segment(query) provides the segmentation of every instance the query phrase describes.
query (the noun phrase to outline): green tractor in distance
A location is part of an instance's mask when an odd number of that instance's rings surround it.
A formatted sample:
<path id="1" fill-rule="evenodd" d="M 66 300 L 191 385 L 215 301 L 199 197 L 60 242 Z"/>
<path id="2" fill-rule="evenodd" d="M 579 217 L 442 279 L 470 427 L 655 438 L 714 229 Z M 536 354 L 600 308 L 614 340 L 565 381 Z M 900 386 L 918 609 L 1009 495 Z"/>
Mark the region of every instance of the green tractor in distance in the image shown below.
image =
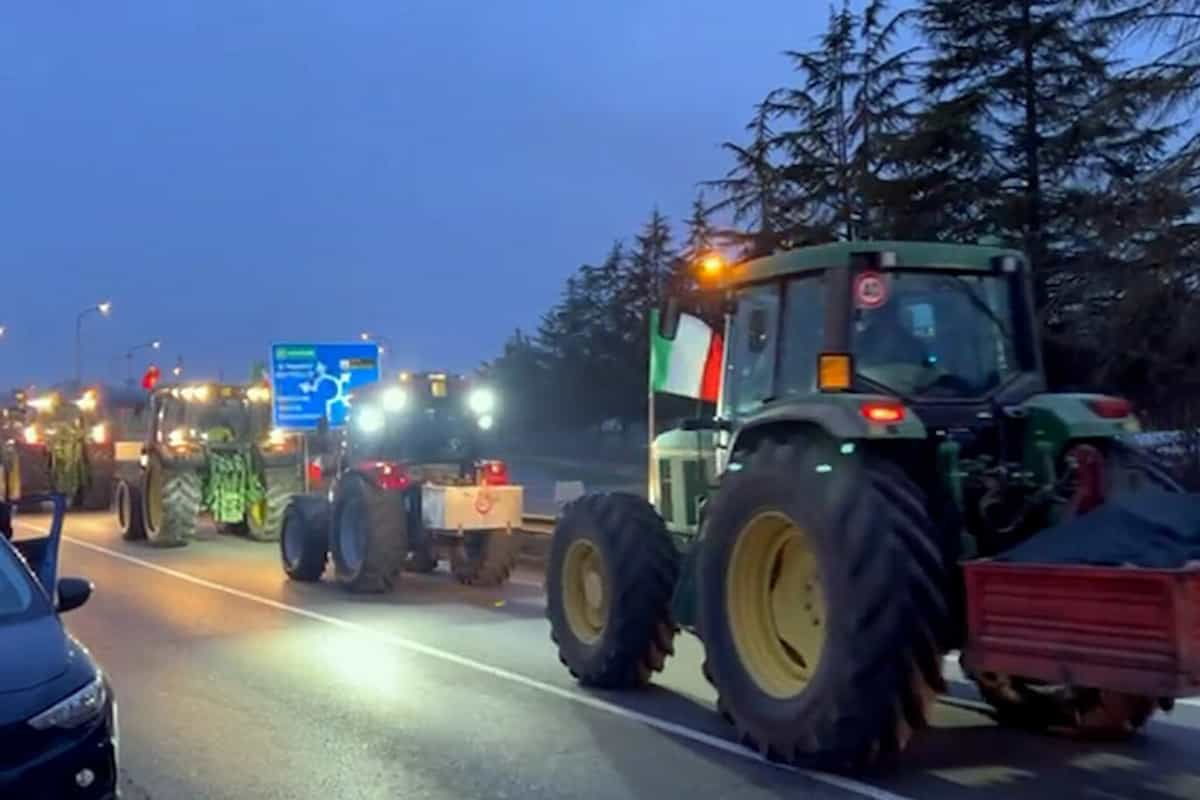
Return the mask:
<path id="1" fill-rule="evenodd" d="M 0 494 L 12 502 L 23 496 L 62 492 L 72 509 L 105 510 L 111 506 L 113 487 L 113 459 L 108 427 L 95 416 L 99 387 L 88 387 L 84 391 L 72 393 L 64 389 L 55 389 L 34 397 L 28 397 L 22 392 L 14 396 L 12 405 L 0 411 L 0 431 L 4 432 L 0 446 Z"/>
<path id="2" fill-rule="evenodd" d="M 123 536 L 130 540 L 145 540 L 155 546 L 183 546 L 194 534 L 198 514 L 208 513 L 220 531 L 240 533 L 258 541 L 278 540 L 284 511 L 292 495 L 304 491 L 303 453 L 299 438 L 273 429 L 270 417 L 270 391 L 265 385 L 198 384 L 159 387 L 150 395 L 148 432 L 136 472 L 126 471 L 117 478 L 115 507 Z"/>
<path id="3" fill-rule="evenodd" d="M 1172 692 L 1133 694 L 1111 676 L 1057 683 L 971 661 L 981 634 L 975 627 L 969 570 L 1123 492 L 1182 490 L 1170 477 L 1121 438 L 1140 429 L 1127 401 L 1099 395 L 1047 393 L 1025 258 L 1020 252 L 991 247 L 897 242 L 853 242 L 804 248 L 734 265 L 725 277 L 726 331 L 716 418 L 692 420 L 652 438 L 649 501 L 631 494 L 590 494 L 565 507 L 556 527 L 547 567 L 547 614 L 561 660 L 585 686 L 637 688 L 663 667 L 680 627 L 697 635 L 705 645 L 704 673 L 718 693 L 718 710 L 736 729 L 738 740 L 773 760 L 856 767 L 904 749 L 914 731 L 927 725 L 947 654 L 961 650 L 964 669 L 1003 722 L 1111 733 L 1135 731 Z M 674 351 L 697 347 L 675 339 L 681 316 L 669 307 L 657 324 L 652 370 L 674 340 Z M 1065 647 L 1049 650 L 1055 675 L 1098 675 Z M 1071 576 L 1085 602 L 1090 582 Z M 1011 574 L 1027 575 L 1032 564 L 1016 564 Z"/>

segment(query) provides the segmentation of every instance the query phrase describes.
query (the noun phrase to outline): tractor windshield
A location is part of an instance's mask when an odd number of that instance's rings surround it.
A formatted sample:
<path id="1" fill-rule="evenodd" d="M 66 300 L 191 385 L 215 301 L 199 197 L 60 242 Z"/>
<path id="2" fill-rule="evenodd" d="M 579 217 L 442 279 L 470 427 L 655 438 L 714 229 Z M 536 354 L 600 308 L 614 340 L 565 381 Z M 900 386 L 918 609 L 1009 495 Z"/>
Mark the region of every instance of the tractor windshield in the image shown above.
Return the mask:
<path id="1" fill-rule="evenodd" d="M 1019 371 L 1009 284 L 1005 277 L 991 274 L 920 271 L 895 271 L 887 273 L 887 287 L 864 308 L 861 302 L 854 312 L 852 347 L 858 376 L 907 397 L 960 398 L 984 396 Z"/>

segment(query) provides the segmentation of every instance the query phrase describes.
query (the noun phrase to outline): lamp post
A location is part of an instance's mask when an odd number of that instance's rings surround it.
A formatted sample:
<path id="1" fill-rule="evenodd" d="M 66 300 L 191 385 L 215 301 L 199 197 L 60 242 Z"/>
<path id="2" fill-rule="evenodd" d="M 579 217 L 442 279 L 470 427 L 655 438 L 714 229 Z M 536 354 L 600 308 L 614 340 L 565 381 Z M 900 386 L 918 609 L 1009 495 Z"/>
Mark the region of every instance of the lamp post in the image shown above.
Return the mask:
<path id="1" fill-rule="evenodd" d="M 134 354 L 140 350 L 145 349 L 151 349 L 158 350 L 161 346 L 161 341 L 156 339 L 151 341 L 135 345 L 126 351 L 125 356 L 127 363 L 127 381 L 131 386 L 134 382 L 133 361 Z"/>
<path id="2" fill-rule="evenodd" d="M 84 309 L 77 314 L 76 327 L 75 366 L 75 380 L 77 387 L 82 385 L 81 371 L 82 329 L 83 318 L 94 312 L 106 317 L 111 313 L 112 302 L 106 300 L 97 304 Z"/>
<path id="3" fill-rule="evenodd" d="M 360 332 L 360 339 L 364 342 L 368 342 L 372 341 L 376 342 L 379 358 L 380 377 L 382 378 L 383 368 L 383 358 L 391 344 L 387 337 L 376 336 L 367 331 Z"/>

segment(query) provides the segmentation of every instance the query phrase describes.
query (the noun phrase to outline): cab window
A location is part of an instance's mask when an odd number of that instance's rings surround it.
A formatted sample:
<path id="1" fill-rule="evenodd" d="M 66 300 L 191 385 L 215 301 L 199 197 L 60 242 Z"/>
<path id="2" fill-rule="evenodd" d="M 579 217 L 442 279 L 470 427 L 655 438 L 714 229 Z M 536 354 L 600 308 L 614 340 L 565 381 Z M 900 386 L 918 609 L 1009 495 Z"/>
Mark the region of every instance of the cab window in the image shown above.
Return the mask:
<path id="1" fill-rule="evenodd" d="M 725 399 L 726 413 L 733 416 L 742 416 L 753 412 L 774 395 L 774 372 L 777 348 L 780 299 L 780 285 L 773 283 L 749 287 L 739 292 L 733 320 L 725 378 L 726 394 Z"/>

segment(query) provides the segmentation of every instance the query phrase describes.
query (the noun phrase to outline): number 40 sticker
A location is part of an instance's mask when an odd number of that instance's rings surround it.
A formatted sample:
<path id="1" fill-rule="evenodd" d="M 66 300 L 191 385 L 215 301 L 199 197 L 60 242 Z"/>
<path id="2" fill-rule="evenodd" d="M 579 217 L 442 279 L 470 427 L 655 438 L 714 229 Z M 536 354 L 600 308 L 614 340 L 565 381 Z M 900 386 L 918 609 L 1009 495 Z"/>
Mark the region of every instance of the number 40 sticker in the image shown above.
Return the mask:
<path id="1" fill-rule="evenodd" d="M 856 306 L 861 309 L 877 309 L 886 303 L 888 298 L 888 286 L 886 278 L 881 272 L 873 271 L 865 271 L 858 274 L 855 278 L 853 286 L 853 292 Z"/>

